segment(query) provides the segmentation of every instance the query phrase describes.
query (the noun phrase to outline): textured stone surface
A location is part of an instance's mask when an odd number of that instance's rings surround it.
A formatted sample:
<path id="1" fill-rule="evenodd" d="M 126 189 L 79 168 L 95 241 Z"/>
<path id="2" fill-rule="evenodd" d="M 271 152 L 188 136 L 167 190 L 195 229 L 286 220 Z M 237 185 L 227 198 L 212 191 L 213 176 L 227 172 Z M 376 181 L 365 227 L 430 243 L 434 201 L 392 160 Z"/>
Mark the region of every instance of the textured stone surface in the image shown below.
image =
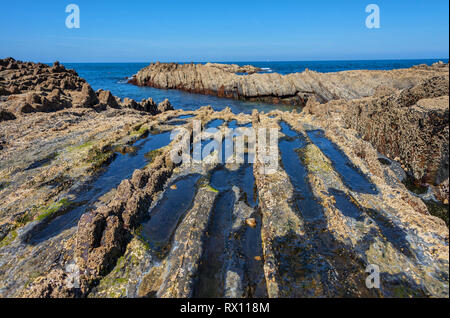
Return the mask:
<path id="1" fill-rule="evenodd" d="M 340 125 L 355 129 L 363 139 L 369 141 L 381 153 L 402 163 L 407 170 L 418 180 L 437 185 L 448 179 L 449 163 L 448 147 L 449 143 L 449 99 L 448 95 L 449 87 L 449 79 L 447 75 L 430 78 L 410 88 L 380 95 L 347 102 L 341 101 L 334 101 L 326 104 L 310 103 L 304 110 L 304 114 L 311 114 L 320 119 L 327 126 Z"/>
<path id="2" fill-rule="evenodd" d="M 210 106 L 189 112 L 171 110 L 168 101 L 157 106 L 151 98 L 139 103 L 129 99 L 122 102 L 107 92 L 93 93 L 82 80 L 68 96 L 63 89 L 14 89 L 18 93 L 0 106 L 17 116 L 0 124 L 0 297 L 185 297 L 199 294 L 199 280 L 208 283 L 202 291 L 223 297 L 448 297 L 449 231 L 444 221 L 430 214 L 425 204 L 401 182 L 403 174 L 393 170 L 387 159 L 380 161 L 380 150 L 401 149 L 398 154 L 388 153 L 390 160 L 410 171 L 443 171 L 438 173 L 425 172 L 424 176 L 445 177 L 449 167 L 435 168 L 434 161 L 408 164 L 402 156 L 416 146 L 425 154 L 429 142 L 437 149 L 449 143 L 440 129 L 449 129 L 441 114 L 448 111 L 448 76 L 426 77 L 436 69 L 423 66 L 411 69 L 412 74 L 423 72 L 424 79 L 402 90 L 391 87 L 378 87 L 373 97 L 351 101 L 339 100 L 321 104 L 311 97 L 303 113 L 275 111 L 265 114 L 254 110 L 252 115 L 234 114 L 228 109 L 216 113 Z M 201 121 L 203 126 L 215 119 L 222 119 L 224 123 L 218 130 L 226 132 L 226 122 L 252 123 L 254 128 L 281 128 L 282 121 L 290 125 L 293 135 L 284 140 L 303 139 L 287 162 L 281 160 L 277 167 L 269 167 L 260 160 L 252 167 L 254 181 L 245 178 L 237 165 L 230 163 L 224 167 L 232 173 L 233 188 L 226 190 L 213 188 L 213 172 L 220 168 L 213 161 L 216 153 L 211 154 L 204 163 L 174 165 L 169 155 L 180 150 L 172 143 L 151 154 L 151 163 L 141 169 L 137 169 L 80 214 L 73 226 L 58 229 L 57 233 L 31 241 L 32 234 L 45 232 L 47 217 L 41 218 L 42 211 L 64 217 L 70 209 L 65 200 L 73 195 L 82 197 L 98 177 L 95 167 L 108 167 L 108 159 L 114 150 L 133 153 L 133 143 L 150 132 L 164 132 L 172 129 L 168 122 L 181 115 L 194 115 L 183 124 L 188 132 L 187 140 L 191 139 L 193 118 Z M 164 241 L 146 239 L 143 226 L 167 194 L 180 195 L 175 182 L 191 174 L 197 174 L 192 202 L 183 202 L 185 209 L 171 224 L 161 221 Z M 365 286 L 366 268 L 371 263 L 380 267 L 381 289 L 372 291 Z M 8 72 L 37 67 L 12 60 L 1 60 Z M 448 177 L 435 188 L 440 197 L 448 196 Z M 17 112 L 14 102 L 18 98 L 30 104 L 29 112 Z M 59 63 L 55 63 L 47 77 L 66 72 Z M 324 145 L 311 137 L 311 131 L 323 130 Z M 388 130 L 392 141 L 387 147 L 378 137 Z M 341 168 L 354 170 L 360 178 L 348 179 Z M 374 121 L 386 128 L 375 133 L 370 129 Z M 361 178 L 370 185 L 370 191 L 358 188 Z M 80 273 L 76 286 L 69 284 L 73 273 Z M 43 97 L 48 103 L 47 111 L 38 111 Z M 224 190 L 231 205 L 224 209 Z M 73 107 L 74 100 L 79 100 L 85 107 Z M 251 190 L 245 193 L 241 188 L 244 181 Z M 249 205 L 248 198 L 253 192 L 255 204 Z M 420 135 L 417 126 L 423 125 L 426 132 Z M 275 155 L 282 148 L 271 144 Z M 410 136 L 397 141 L 395 134 Z M 13 83 L 21 83 L 23 79 L 19 74 Z M 405 127 L 395 128 L 398 121 Z M 169 213 L 178 206 L 170 206 Z"/>
<path id="3" fill-rule="evenodd" d="M 131 82 L 137 85 L 168 89 L 178 89 L 190 92 L 215 95 L 221 97 L 241 99 L 258 100 L 275 103 L 283 103 L 304 106 L 312 96 L 319 102 L 325 102 L 337 99 L 354 99 L 373 95 L 379 89 L 384 87 L 399 89 L 407 88 L 417 84 L 424 79 L 441 74 L 448 73 L 448 65 L 438 65 L 431 67 L 414 68 L 388 71 L 374 71 L 360 70 L 330 73 L 320 73 L 307 70 L 301 73 L 282 75 L 276 73 L 264 74 L 255 73 L 246 75 L 238 75 L 239 69 L 230 65 L 198 64 L 154 63 L 136 73 Z"/>
<path id="4" fill-rule="evenodd" d="M 12 120 L 25 114 L 36 112 L 53 112 L 69 108 L 89 108 L 103 111 L 107 108 L 130 108 L 149 113 L 154 115 L 172 109 L 167 101 L 159 109 L 152 99 L 144 100 L 140 103 L 126 98 L 123 102 L 108 91 L 101 90 L 94 92 L 90 85 L 73 70 L 68 70 L 57 62 L 51 67 L 44 64 L 26 63 L 10 59 L 0 60 L 0 64 L 7 65 L 0 72 L 0 96 L 7 96 L 6 101 L 0 104 L 0 121 Z"/>

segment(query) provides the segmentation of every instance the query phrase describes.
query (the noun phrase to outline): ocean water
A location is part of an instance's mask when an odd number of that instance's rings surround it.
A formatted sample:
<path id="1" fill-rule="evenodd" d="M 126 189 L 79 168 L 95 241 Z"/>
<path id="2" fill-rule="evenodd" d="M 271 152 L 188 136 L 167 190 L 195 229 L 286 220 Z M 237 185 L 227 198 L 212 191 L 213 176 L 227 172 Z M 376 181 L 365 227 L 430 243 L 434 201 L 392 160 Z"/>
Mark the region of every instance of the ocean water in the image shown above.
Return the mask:
<path id="1" fill-rule="evenodd" d="M 282 62 L 236 62 L 233 64 L 244 65 L 249 64 L 261 68 L 267 73 L 274 72 L 282 74 L 287 74 L 291 73 L 302 72 L 306 69 L 312 70 L 323 73 L 362 69 L 363 70 L 388 70 L 393 69 L 408 68 L 415 65 L 424 64 L 430 65 L 436 62 L 441 61 L 448 63 L 448 59 L 411 59 L 409 60 L 365 60 L 329 61 L 304 61 Z"/>
<path id="2" fill-rule="evenodd" d="M 291 110 L 292 106 L 275 105 L 253 102 L 248 102 L 205 95 L 188 93 L 183 91 L 173 90 L 158 89 L 150 87 L 140 87 L 133 85 L 127 83 L 128 78 L 135 74 L 141 69 L 149 65 L 149 63 L 79 63 L 75 64 L 63 63 L 68 68 L 76 70 L 81 77 L 88 81 L 94 90 L 100 89 L 109 90 L 115 95 L 121 98 L 129 97 L 138 101 L 151 97 L 158 103 L 167 98 L 176 109 L 195 110 L 203 106 L 211 105 L 214 109 L 219 111 L 229 106 L 234 113 L 251 113 L 254 108 L 267 112 L 276 109 Z"/>
<path id="3" fill-rule="evenodd" d="M 147 87 L 138 87 L 127 83 L 127 79 L 150 63 L 63 63 L 66 67 L 77 71 L 79 75 L 90 83 L 94 90 L 100 89 L 109 90 L 115 95 L 122 98 L 128 97 L 138 101 L 151 97 L 158 103 L 168 98 L 175 109 L 194 110 L 202 106 L 210 105 L 216 110 L 221 110 L 229 106 L 234 113 L 251 113 L 254 108 L 267 112 L 275 109 L 290 110 L 294 107 L 283 105 L 275 105 L 257 102 L 249 102 L 204 95 L 188 93 L 176 90 L 166 90 Z M 304 62 L 300 61 L 286 62 L 222 62 L 243 65 L 250 64 L 263 69 L 267 73 L 276 72 L 282 74 L 301 72 L 307 68 L 319 72 L 332 72 L 358 69 L 385 70 L 410 67 L 414 65 L 423 64 L 430 65 L 440 60 L 384 60 L 362 61 L 314 61 Z M 445 58 L 444 63 L 449 61 Z"/>

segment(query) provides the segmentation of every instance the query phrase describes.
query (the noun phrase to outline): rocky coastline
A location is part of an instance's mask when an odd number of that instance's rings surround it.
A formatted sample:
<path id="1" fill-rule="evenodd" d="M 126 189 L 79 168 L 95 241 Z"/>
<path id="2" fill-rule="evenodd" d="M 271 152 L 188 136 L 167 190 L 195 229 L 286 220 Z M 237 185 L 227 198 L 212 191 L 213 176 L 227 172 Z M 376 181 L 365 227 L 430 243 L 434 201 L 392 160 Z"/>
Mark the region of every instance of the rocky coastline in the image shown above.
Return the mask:
<path id="1" fill-rule="evenodd" d="M 13 120 L 26 114 L 41 112 L 53 112 L 71 108 L 87 108 L 102 111 L 108 108 L 121 109 L 128 108 L 149 113 L 153 115 L 172 109 L 170 103 L 164 102 L 157 105 L 151 98 L 140 102 L 125 97 L 123 101 L 114 96 L 108 91 L 101 90 L 94 92 L 90 85 L 73 70 L 68 70 L 57 61 L 51 67 L 45 64 L 24 63 L 10 58 L 0 60 L 0 96 L 3 102 L 0 117 L 0 121 Z"/>
<path id="2" fill-rule="evenodd" d="M 168 100 L 157 105 L 151 98 L 138 102 L 116 97 L 107 91 L 95 91 L 77 73 L 56 62 L 52 66 L 17 61 L 10 58 L 0 62 L 0 297 L 310 297 L 449 297 L 449 230 L 443 216 L 437 217 L 424 202 L 435 199 L 448 208 L 448 65 L 421 66 L 405 70 L 383 71 L 354 71 L 324 74 L 308 71 L 294 75 L 258 74 L 259 69 L 249 66 L 153 64 L 133 77 L 135 84 L 180 89 L 236 98 L 258 98 L 270 96 L 271 101 L 292 102 L 305 107 L 297 111 L 264 113 L 255 109 L 252 114 L 233 114 L 229 108 L 219 112 L 205 105 L 194 111 L 174 110 Z M 191 122 L 195 119 L 205 128 L 215 121 L 218 135 L 233 127 L 273 128 L 279 131 L 279 165 L 271 175 L 263 173 L 267 168 L 263 162 L 245 165 L 233 162 L 222 165 L 214 163 L 215 151 L 199 164 L 173 163 L 171 154 L 179 152 L 177 140 L 194 138 Z M 379 265 L 382 289 L 366 289 L 366 267 L 371 264 Z M 416 186 L 426 186 L 428 198 L 406 186 L 407 174 L 413 178 Z M 174 127 L 184 127 L 188 134 L 171 141 L 168 136 Z"/>
<path id="3" fill-rule="evenodd" d="M 305 106 L 309 99 L 313 98 L 321 103 L 339 99 L 351 100 L 374 95 L 378 89 L 383 88 L 402 89 L 410 87 L 432 77 L 448 74 L 448 65 L 438 63 L 430 67 L 424 66 L 388 71 L 359 70 L 330 73 L 323 73 L 307 70 L 301 73 L 282 75 L 275 73 L 259 73 L 257 68 L 250 66 L 240 67 L 236 65 L 218 64 L 194 64 L 160 63 L 153 63 L 139 71 L 129 82 L 141 86 L 148 86 L 163 89 L 176 89 L 194 93 L 212 95 L 221 97 L 281 104 L 297 105 L 301 107 Z"/>
<path id="4" fill-rule="evenodd" d="M 449 75 L 433 77 L 409 88 L 401 90 L 389 89 L 381 89 L 373 96 L 355 100 L 347 101 L 338 100 L 323 104 L 311 99 L 302 112 L 305 116 L 312 115 L 316 120 L 320 121 L 325 128 L 339 126 L 354 130 L 365 140 L 371 143 L 384 156 L 401 163 L 402 167 L 415 181 L 418 186 L 427 184 L 439 188 L 434 191 L 438 197 L 448 205 L 448 172 L 449 156 L 448 152 L 449 138 Z"/>

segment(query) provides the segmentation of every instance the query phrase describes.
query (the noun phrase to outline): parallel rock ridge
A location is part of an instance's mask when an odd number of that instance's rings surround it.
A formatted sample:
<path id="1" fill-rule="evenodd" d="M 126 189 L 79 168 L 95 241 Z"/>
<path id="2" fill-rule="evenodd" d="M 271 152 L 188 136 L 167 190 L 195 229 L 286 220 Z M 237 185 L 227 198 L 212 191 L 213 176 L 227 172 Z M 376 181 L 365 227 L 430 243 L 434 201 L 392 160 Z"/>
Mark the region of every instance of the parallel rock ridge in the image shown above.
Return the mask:
<path id="1" fill-rule="evenodd" d="M 429 184 L 445 188 L 444 192 L 448 193 L 449 163 L 449 73 L 439 76 L 431 77 L 418 84 L 404 90 L 386 89 L 380 89 L 375 96 L 351 101 L 334 101 L 326 104 L 310 101 L 304 110 L 304 114 L 310 114 L 321 121 L 323 126 L 327 129 L 337 125 L 345 126 L 356 130 L 364 140 L 368 141 L 381 153 L 396 161 L 400 161 L 418 183 Z M 442 201 L 448 201 L 448 196 L 439 195 Z"/>
<path id="2" fill-rule="evenodd" d="M 99 188 L 89 192 L 89 186 L 98 180 L 104 170 L 119 154 L 136 151 L 131 145 L 148 133 L 147 125 L 156 116 L 165 116 L 173 110 L 169 100 L 156 104 L 151 98 L 138 102 L 128 98 L 122 100 L 107 91 L 99 90 L 95 93 L 90 85 L 74 71 L 68 69 L 56 62 L 51 66 L 40 63 L 22 62 L 10 58 L 0 60 L 0 248 L 0 296 L 15 295 L 35 273 L 54 269 L 48 277 L 48 286 L 40 291 L 41 296 L 63 297 L 79 295 L 58 290 L 55 279 L 68 276 L 55 259 L 72 252 L 60 247 L 67 240 L 73 239 L 73 228 L 65 232 L 67 224 L 58 226 L 45 237 L 34 239 L 59 216 L 81 208 L 85 201 L 76 202 L 79 194 L 89 201 L 91 194 L 95 199 L 98 192 L 106 192 L 116 187 L 111 178 Z M 117 225 L 117 219 L 110 217 L 107 222 L 109 227 Z M 22 254 L 22 264 L 15 261 Z"/>
<path id="3" fill-rule="evenodd" d="M 231 182 L 221 174 L 225 170 L 236 171 L 237 166 L 231 164 L 221 167 L 206 164 L 177 166 L 172 163 L 167 149 L 145 170 L 136 170 L 130 179 L 122 181 L 110 202 L 81 216 L 75 235 L 68 243 L 71 254 L 65 262 L 74 260 L 81 272 L 79 289 L 67 285 L 68 274 L 57 266 L 28 285 L 21 295 L 28 297 L 71 297 L 75 296 L 104 297 L 192 297 L 196 295 L 226 297 L 258 296 L 263 297 L 371 297 L 448 296 L 448 230 L 443 221 L 428 214 L 421 200 L 411 195 L 397 179 L 392 187 L 386 184 L 394 174 L 379 163 L 376 152 L 369 143 L 362 143 L 363 156 L 350 159 L 345 169 L 357 169 L 352 165 L 358 161 L 363 177 L 373 190 L 359 188 L 358 180 L 347 182 L 336 167 L 339 157 L 346 158 L 355 136 L 343 129 L 336 130 L 337 135 L 344 134 L 343 153 L 325 156 L 319 143 L 306 137 L 311 130 L 305 131 L 302 125 L 312 123 L 306 119 L 298 123 L 292 114 L 278 111 L 271 114 L 261 114 L 255 111 L 252 116 L 234 115 L 228 110 L 217 112 L 203 107 L 194 113 L 204 125 L 213 120 L 252 122 L 253 127 L 275 127 L 290 125 L 293 135 L 285 138 L 289 143 L 297 137 L 305 141 L 305 147 L 300 148 L 297 169 L 304 169 L 305 176 L 295 180 L 295 175 L 289 175 L 287 166 L 279 167 L 274 174 L 265 175 L 262 161 L 251 167 L 258 197 L 258 207 L 252 208 L 240 185 L 233 182 L 233 191 L 223 192 L 221 184 Z M 166 241 L 156 243 L 142 235 L 139 228 L 146 219 L 152 221 L 156 207 L 151 201 L 169 205 L 172 209 L 184 209 L 184 213 L 175 221 Z M 174 185 L 185 177 L 196 173 L 202 173 L 204 180 L 192 186 L 197 188 L 192 202 L 172 203 L 155 194 L 163 192 L 176 196 L 180 189 Z M 377 263 L 381 272 L 382 289 L 369 289 L 365 286 L 366 266 Z M 307 193 L 301 193 L 302 198 L 298 198 L 296 182 L 301 182 L 314 198 L 305 205 L 292 202 L 305 199 Z M 166 227 L 171 215 L 164 215 L 156 226 Z M 211 259 L 209 243 L 219 243 L 213 246 L 217 258 Z M 212 273 L 202 268 L 202 264 L 218 270 Z M 215 180 L 219 189 L 212 188 Z M 296 149 L 292 149 L 292 155 L 297 156 Z M 224 242 L 214 241 L 218 237 Z"/>
<path id="4" fill-rule="evenodd" d="M 156 105 L 150 98 L 139 103 L 130 99 L 120 100 L 107 91 L 94 91 L 84 80 L 57 63 L 51 66 L 1 59 L 0 71 L 2 120 L 0 126 L 0 297 L 391 297 L 449 297 L 449 230 L 443 220 L 431 214 L 420 197 L 407 189 L 402 180 L 406 169 L 425 182 L 441 183 L 442 197 L 448 198 L 448 121 L 448 66 L 421 67 L 387 73 L 378 79 L 387 86 L 377 88 L 375 96 L 354 100 L 333 100 L 323 105 L 311 97 L 302 113 L 277 111 L 266 114 L 255 109 L 252 114 L 233 114 L 229 108 L 218 112 L 207 106 L 193 111 L 172 110 L 168 101 Z M 194 139 L 193 120 L 198 120 L 204 128 L 214 122 L 218 129 L 211 138 L 217 139 L 234 127 L 275 128 L 281 138 L 270 149 L 280 154 L 278 167 L 267 166 L 268 162 L 216 164 L 213 159 L 219 152 L 212 152 L 201 162 L 173 163 L 171 155 L 180 153 L 186 143 Z M 380 271 L 380 288 L 367 288 L 366 283 L 368 265 L 377 265 Z M 258 71 L 249 67 L 207 65 L 221 74 L 250 73 Z M 170 140 L 173 127 L 183 127 L 187 133 Z M 389 85 L 409 75 L 411 80 L 397 88 Z M 352 77 L 359 72 L 343 72 L 340 76 L 344 83 L 345 73 Z M 175 70 L 180 66 L 172 64 L 164 66 Z M 378 150 L 387 154 L 381 161 Z M 348 85 L 347 92 L 357 92 Z"/>
<path id="5" fill-rule="evenodd" d="M 448 64 L 437 63 L 430 67 L 424 66 L 388 71 L 378 71 L 360 70 L 331 73 L 322 73 L 306 70 L 301 73 L 282 75 L 275 73 L 270 73 L 259 74 L 257 68 L 250 66 L 240 67 L 236 65 L 218 64 L 193 64 L 159 63 L 152 64 L 138 72 L 130 82 L 140 86 L 148 86 L 165 89 L 177 89 L 195 93 L 207 94 L 230 98 L 249 100 L 256 100 L 274 103 L 283 103 L 304 106 L 310 97 L 314 96 L 317 101 L 324 102 L 337 99 L 354 99 L 373 95 L 379 87 L 389 87 L 397 89 L 407 88 L 431 77 L 448 73 Z"/>

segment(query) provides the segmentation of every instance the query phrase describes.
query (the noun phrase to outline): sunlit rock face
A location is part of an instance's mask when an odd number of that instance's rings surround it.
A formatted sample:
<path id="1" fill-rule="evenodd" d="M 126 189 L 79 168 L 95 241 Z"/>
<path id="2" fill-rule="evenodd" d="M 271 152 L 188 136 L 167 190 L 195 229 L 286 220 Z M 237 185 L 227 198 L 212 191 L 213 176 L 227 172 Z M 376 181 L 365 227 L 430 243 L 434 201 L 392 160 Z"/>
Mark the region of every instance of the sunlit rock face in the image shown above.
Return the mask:
<path id="1" fill-rule="evenodd" d="M 397 89 L 402 89 L 410 87 L 432 77 L 448 73 L 448 65 L 436 65 L 432 67 L 420 67 L 389 71 L 359 70 L 331 73 L 321 73 L 307 70 L 301 73 L 282 75 L 275 73 L 257 73 L 261 70 L 251 66 L 240 67 L 236 65 L 218 64 L 187 64 L 165 63 L 153 63 L 135 74 L 129 82 L 141 86 L 148 86 L 166 89 L 177 89 L 191 92 L 245 100 L 252 100 L 301 106 L 305 106 L 309 99 L 317 100 L 322 103 L 338 99 L 343 99 L 347 100 L 371 96 L 381 87 Z"/>
<path id="2" fill-rule="evenodd" d="M 442 118 L 448 110 L 448 76 L 428 77 L 441 70 L 441 66 L 416 68 L 397 72 L 411 77 L 410 87 L 380 87 L 374 96 L 352 100 L 335 100 L 321 104 L 311 98 L 302 112 L 273 111 L 266 114 L 255 109 L 252 114 L 233 114 L 229 108 L 218 112 L 207 106 L 193 111 L 172 110 L 169 100 L 158 105 L 150 98 L 139 103 L 130 99 L 122 101 L 106 91 L 93 92 L 87 83 L 57 63 L 53 67 L 2 59 L 0 88 L 8 93 L 1 98 L 0 151 L 0 296 L 5 297 L 448 297 L 449 228 L 424 202 L 427 197 L 448 201 L 448 180 L 431 192 L 418 194 L 401 182 L 427 175 L 440 180 L 448 176 L 443 148 L 449 142 L 443 137 L 449 123 Z M 187 154 L 189 158 L 195 154 L 193 142 L 198 141 L 202 148 L 232 132 L 235 141 L 245 129 L 261 131 L 267 136 L 270 128 L 277 132 L 277 140 L 264 149 L 277 161 L 251 160 L 250 138 L 244 145 L 244 162 L 223 160 L 225 143 L 209 149 L 200 161 L 174 161 L 183 141 L 188 140 Z M 381 283 L 376 289 L 367 284 L 367 268 L 377 268 Z M 223 73 L 245 72 L 257 77 L 257 70 L 208 65 Z M 196 136 L 196 126 L 209 134 Z M 427 155 L 433 146 L 438 160 Z M 173 130 L 181 127 L 185 133 L 172 135 Z M 264 147 L 259 142 L 255 146 L 256 152 Z"/>

